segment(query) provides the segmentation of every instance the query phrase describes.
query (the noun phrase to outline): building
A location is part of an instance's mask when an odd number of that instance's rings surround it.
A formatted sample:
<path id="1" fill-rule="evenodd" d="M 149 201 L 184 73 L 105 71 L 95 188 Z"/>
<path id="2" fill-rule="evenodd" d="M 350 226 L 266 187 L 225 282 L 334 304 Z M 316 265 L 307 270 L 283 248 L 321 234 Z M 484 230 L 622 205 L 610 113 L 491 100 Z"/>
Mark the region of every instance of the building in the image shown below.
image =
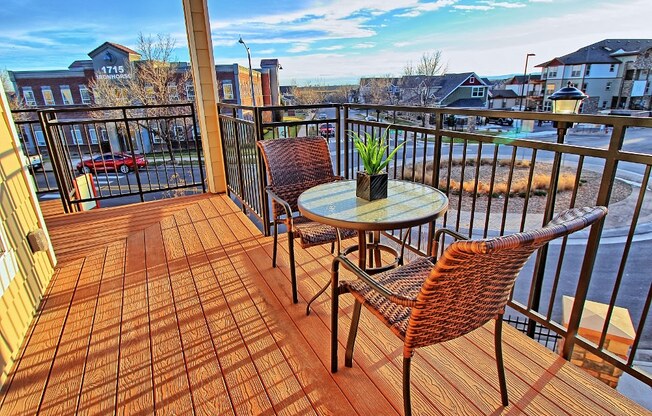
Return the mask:
<path id="1" fill-rule="evenodd" d="M 480 77 L 472 71 L 467 73 L 448 74 L 433 76 L 416 75 L 412 76 L 402 76 L 400 83 L 400 103 L 409 105 L 447 106 L 451 107 L 486 108 L 488 87 Z"/>
<path id="2" fill-rule="evenodd" d="M 553 93 L 570 82 L 590 96 L 582 105 L 582 113 L 594 113 L 607 110 L 619 111 L 629 114 L 642 110 L 650 111 L 652 94 L 650 90 L 650 83 L 652 76 L 652 39 L 607 39 L 579 49 L 576 51 L 537 65 L 542 69 L 541 79 L 544 83 L 543 92 L 543 111 L 551 111 L 551 101 L 547 98 Z"/>
<path id="3" fill-rule="evenodd" d="M 93 83 L 102 80 L 119 82 L 131 80 L 135 73 L 144 62 L 139 53 L 125 46 L 110 42 L 106 42 L 88 53 L 90 60 L 76 60 L 65 70 L 9 71 L 9 77 L 21 106 L 27 108 L 56 108 L 93 106 L 95 102 L 92 89 Z M 215 66 L 220 102 L 242 105 L 252 105 L 252 91 L 248 68 L 235 64 Z M 278 72 L 281 67 L 277 59 L 265 59 L 261 61 L 261 68 L 252 70 L 252 75 L 257 105 L 280 105 Z M 116 132 L 102 126 L 98 127 L 100 131 L 84 129 L 72 125 L 63 132 L 70 147 L 87 142 L 103 151 L 119 149 L 123 146 Z M 186 62 L 174 62 L 174 71 L 178 76 L 174 77 L 167 83 L 167 87 L 156 103 L 166 104 L 187 101 L 195 101 L 195 88 L 190 75 L 190 65 Z M 45 146 L 45 139 L 40 127 L 33 126 L 19 129 L 27 153 L 35 153 L 35 147 Z M 148 152 L 162 142 L 155 137 L 147 138 L 138 151 Z M 103 147 L 103 143 L 111 144 Z"/>

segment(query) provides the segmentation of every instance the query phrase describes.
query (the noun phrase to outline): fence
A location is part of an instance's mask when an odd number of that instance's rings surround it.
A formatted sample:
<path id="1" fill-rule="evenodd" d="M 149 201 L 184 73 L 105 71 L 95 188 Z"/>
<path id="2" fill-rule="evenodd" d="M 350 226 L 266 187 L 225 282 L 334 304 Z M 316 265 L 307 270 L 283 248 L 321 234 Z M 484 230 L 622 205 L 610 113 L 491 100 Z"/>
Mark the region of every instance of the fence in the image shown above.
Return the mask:
<path id="1" fill-rule="evenodd" d="M 116 203 L 110 201 L 133 202 L 176 195 L 187 192 L 205 191 L 203 159 L 199 134 L 195 122 L 194 106 L 190 102 L 170 105 L 146 106 L 63 108 L 16 112 L 16 124 L 20 132 L 21 145 L 26 155 L 38 155 L 42 163 L 42 172 L 32 168 L 38 192 L 59 190 L 66 212 L 75 211 L 87 205 L 94 206 L 101 201 L 105 204 Z"/>
<path id="2" fill-rule="evenodd" d="M 573 206 L 604 205 L 611 208 L 605 222 L 541 249 L 521 273 L 509 304 L 512 309 L 529 319 L 528 333 L 534 337 L 538 325 L 563 337 L 563 356 L 568 359 L 577 344 L 649 385 L 652 378 L 633 364 L 639 349 L 652 348 L 652 327 L 648 322 L 652 292 L 652 285 L 645 266 L 651 245 L 637 237 L 650 231 L 646 222 L 652 220 L 652 203 L 648 193 L 652 156 L 636 149 L 636 140 L 625 141 L 626 136 L 652 134 L 652 120 L 617 116 L 563 115 L 544 113 L 385 106 L 350 105 L 333 105 L 257 108 L 219 105 L 229 191 L 242 203 L 244 210 L 261 221 L 264 233 L 269 234 L 269 202 L 264 193 L 266 180 L 261 160 L 255 149 L 255 141 L 270 138 L 319 134 L 328 137 L 336 172 L 348 179 L 353 179 L 361 163 L 349 137 L 349 131 L 379 134 L 388 129 L 389 151 L 404 142 L 395 159 L 387 168 L 391 177 L 425 183 L 440 189 L 449 196 L 450 210 L 435 226 L 452 228 L 471 237 L 481 238 L 515 232 L 545 224 L 560 210 Z M 608 351 L 607 333 L 616 305 L 626 305 L 632 317 L 635 333 L 629 353 L 624 359 Z M 593 300 L 607 304 L 605 323 L 598 328 L 599 340 L 595 343 L 577 334 L 586 300 Z M 428 230 L 426 226 L 413 229 L 408 240 L 412 251 L 426 251 Z M 507 118 L 515 120 L 514 127 L 481 125 L 487 119 Z M 562 298 L 565 294 L 575 298 L 565 323 L 562 318 Z M 591 146 L 574 144 L 588 133 L 596 134 Z M 462 131 L 456 131 L 459 123 L 446 123 L 450 118 L 467 120 Z M 282 120 L 289 114 L 303 112 L 303 119 Z M 588 124 L 598 127 L 592 132 L 581 129 Z M 327 122 L 335 125 L 334 131 L 322 128 Z"/>

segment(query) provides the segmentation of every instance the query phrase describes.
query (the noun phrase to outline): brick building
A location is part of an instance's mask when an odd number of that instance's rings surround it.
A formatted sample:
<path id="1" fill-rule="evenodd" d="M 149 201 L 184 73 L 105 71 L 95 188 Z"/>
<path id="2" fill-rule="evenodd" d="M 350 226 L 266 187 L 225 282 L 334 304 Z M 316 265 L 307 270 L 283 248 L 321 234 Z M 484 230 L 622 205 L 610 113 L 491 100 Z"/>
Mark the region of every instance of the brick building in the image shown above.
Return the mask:
<path id="1" fill-rule="evenodd" d="M 66 69 L 56 70 L 8 71 L 16 96 L 26 108 L 56 108 L 93 106 L 95 102 L 91 88 L 92 82 L 97 79 L 122 80 L 134 77 L 133 72 L 138 70 L 139 62 L 143 62 L 139 53 L 125 46 L 110 42 L 105 42 L 87 54 L 92 59 L 75 61 Z M 237 64 L 215 66 L 217 80 L 219 87 L 219 102 L 242 105 L 251 105 L 251 87 L 248 69 Z M 252 73 L 257 105 L 280 105 L 280 95 L 277 71 L 281 68 L 277 59 L 265 59 L 261 61 L 261 69 L 253 69 Z M 190 65 L 185 62 L 175 62 L 174 66 L 179 75 L 179 79 L 190 79 L 182 85 L 178 82 L 168 82 L 169 97 L 171 102 L 195 101 L 194 86 L 190 77 Z M 101 147 L 101 141 L 111 141 L 111 132 L 100 127 L 100 131 L 81 129 L 71 126 L 64 134 L 69 145 L 73 146 L 83 142 Z M 44 136 L 38 125 L 30 125 L 20 131 L 28 153 L 33 153 L 36 146 L 45 146 Z"/>

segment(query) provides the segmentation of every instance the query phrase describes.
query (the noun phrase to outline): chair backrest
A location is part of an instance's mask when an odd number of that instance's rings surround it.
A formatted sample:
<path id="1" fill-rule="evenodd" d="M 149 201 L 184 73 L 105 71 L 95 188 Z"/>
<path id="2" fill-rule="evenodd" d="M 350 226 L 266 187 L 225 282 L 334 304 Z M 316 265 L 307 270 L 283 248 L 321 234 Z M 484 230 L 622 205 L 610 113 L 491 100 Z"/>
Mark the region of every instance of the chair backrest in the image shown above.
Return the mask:
<path id="1" fill-rule="evenodd" d="M 297 211 L 297 200 L 300 194 L 311 187 L 339 179 L 334 174 L 328 143 L 323 137 L 301 137 L 299 138 L 273 139 L 256 142 L 262 153 L 266 167 L 269 187 L 280 197 L 289 203 L 293 211 Z M 273 212 L 275 217 L 285 212 L 279 204 L 273 202 Z"/>
<path id="2" fill-rule="evenodd" d="M 406 333 L 405 348 L 409 351 L 416 348 L 456 338 L 476 329 L 503 312 L 516 278 L 532 253 L 553 239 L 567 235 L 589 226 L 606 215 L 607 211 L 605 207 L 572 208 L 561 213 L 543 228 L 491 239 L 479 240 L 462 240 L 452 243 L 437 262 L 423 285 L 412 310 Z"/>

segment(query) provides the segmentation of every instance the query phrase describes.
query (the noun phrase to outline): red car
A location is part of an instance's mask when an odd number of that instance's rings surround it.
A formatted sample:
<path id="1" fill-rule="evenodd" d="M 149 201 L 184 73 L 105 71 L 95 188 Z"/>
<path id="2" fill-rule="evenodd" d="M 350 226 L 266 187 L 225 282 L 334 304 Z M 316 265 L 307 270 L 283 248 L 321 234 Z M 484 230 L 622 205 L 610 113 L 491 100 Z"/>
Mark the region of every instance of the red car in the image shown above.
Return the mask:
<path id="1" fill-rule="evenodd" d="M 77 170 L 81 173 L 87 173 L 99 171 L 115 171 L 125 174 L 134 169 L 134 160 L 131 154 L 127 153 L 106 153 L 90 159 L 83 160 L 77 164 Z M 145 157 L 141 155 L 135 155 L 136 165 L 140 168 L 146 167 L 148 163 Z"/>
<path id="2" fill-rule="evenodd" d="M 322 137 L 326 137 L 327 138 L 335 135 L 335 127 L 333 124 L 329 123 L 325 123 L 320 126 L 319 130 Z"/>

